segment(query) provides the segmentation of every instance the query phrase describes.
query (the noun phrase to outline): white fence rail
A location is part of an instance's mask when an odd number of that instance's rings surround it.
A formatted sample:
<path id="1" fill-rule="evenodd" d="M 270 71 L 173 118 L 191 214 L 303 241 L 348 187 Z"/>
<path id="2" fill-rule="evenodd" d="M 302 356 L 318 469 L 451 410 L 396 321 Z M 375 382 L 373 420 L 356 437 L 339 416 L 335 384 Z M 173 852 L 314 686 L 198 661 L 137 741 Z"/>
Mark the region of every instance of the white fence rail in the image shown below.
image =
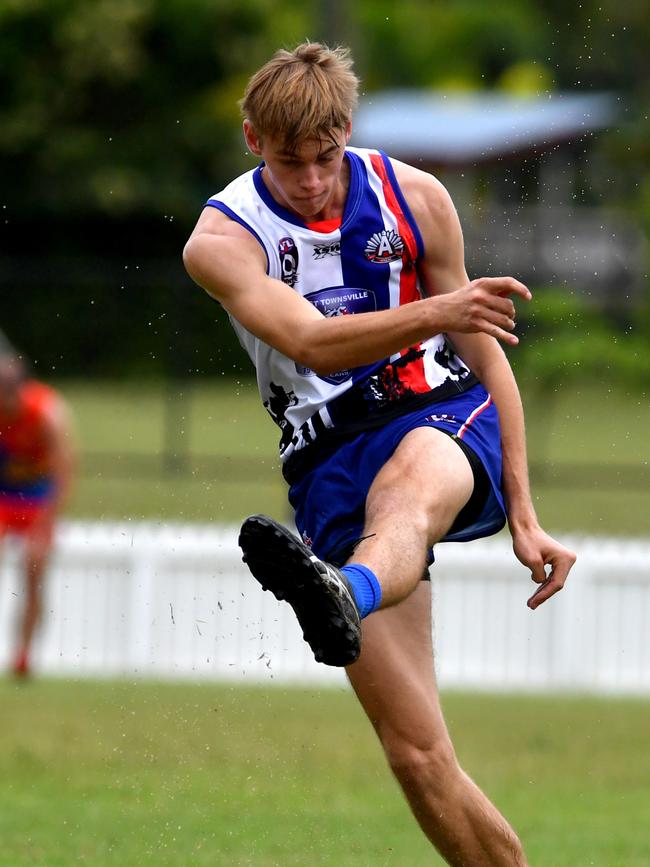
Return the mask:
<path id="1" fill-rule="evenodd" d="M 74 675 L 294 681 L 313 683 L 342 683 L 343 672 L 314 663 L 289 607 L 262 592 L 240 561 L 236 529 L 179 525 L 70 523 L 61 528 L 46 590 L 45 619 L 34 659 L 43 673 Z M 501 689 L 573 689 L 595 691 L 650 693 L 650 542 L 575 537 L 568 542 L 579 552 L 579 560 L 563 593 L 533 613 L 524 604 L 532 586 L 526 570 L 515 560 L 506 536 L 472 543 L 438 545 L 433 570 L 435 639 L 439 680 L 443 686 Z M 19 549 L 9 546 L 0 573 L 0 661 L 8 659 L 13 622 L 23 589 L 17 570 Z"/>

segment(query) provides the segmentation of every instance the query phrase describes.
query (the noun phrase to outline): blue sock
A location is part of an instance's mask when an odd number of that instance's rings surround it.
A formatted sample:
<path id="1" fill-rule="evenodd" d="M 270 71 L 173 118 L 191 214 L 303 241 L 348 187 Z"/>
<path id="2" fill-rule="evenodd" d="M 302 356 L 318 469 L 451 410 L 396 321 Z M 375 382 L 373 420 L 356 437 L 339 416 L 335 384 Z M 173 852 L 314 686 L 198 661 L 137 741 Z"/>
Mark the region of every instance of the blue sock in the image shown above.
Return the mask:
<path id="1" fill-rule="evenodd" d="M 341 570 L 349 581 L 361 618 L 365 617 L 379 608 L 381 601 L 381 588 L 378 580 L 373 571 L 365 565 L 353 563 L 344 566 Z"/>

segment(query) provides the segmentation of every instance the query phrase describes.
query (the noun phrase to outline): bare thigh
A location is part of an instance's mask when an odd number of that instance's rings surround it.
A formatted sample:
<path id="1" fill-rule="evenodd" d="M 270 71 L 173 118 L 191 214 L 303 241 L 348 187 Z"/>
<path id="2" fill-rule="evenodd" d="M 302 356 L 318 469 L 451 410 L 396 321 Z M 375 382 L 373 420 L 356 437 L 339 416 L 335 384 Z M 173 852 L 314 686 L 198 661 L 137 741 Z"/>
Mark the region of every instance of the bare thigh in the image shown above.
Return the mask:
<path id="1" fill-rule="evenodd" d="M 374 515 L 390 509 L 397 514 L 406 513 L 423 514 L 428 518 L 429 542 L 437 541 L 449 528 L 454 519 L 471 495 L 474 484 L 473 474 L 468 459 L 452 438 L 443 432 L 431 427 L 419 427 L 404 436 L 392 456 L 378 473 L 370 488 L 367 500 L 367 522 L 372 521 Z"/>
<path id="2" fill-rule="evenodd" d="M 422 427 L 411 431 L 403 438 L 393 455 L 376 476 L 367 495 L 363 540 L 355 549 L 353 559 L 366 565 L 373 570 L 381 582 L 384 608 L 398 603 L 415 589 L 423 573 L 428 549 L 447 533 L 458 513 L 471 497 L 474 484 L 473 474 L 466 456 L 448 435 L 434 428 Z"/>

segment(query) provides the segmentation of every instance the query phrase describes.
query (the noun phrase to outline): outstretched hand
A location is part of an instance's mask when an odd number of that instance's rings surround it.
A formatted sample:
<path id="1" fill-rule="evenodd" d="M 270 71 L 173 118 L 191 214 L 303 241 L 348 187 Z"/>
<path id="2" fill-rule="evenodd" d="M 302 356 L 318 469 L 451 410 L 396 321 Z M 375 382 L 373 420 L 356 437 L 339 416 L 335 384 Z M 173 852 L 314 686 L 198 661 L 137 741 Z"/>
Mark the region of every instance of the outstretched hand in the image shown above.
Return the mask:
<path id="1" fill-rule="evenodd" d="M 576 555 L 538 527 L 531 531 L 513 533 L 513 550 L 520 562 L 531 570 L 531 579 L 539 585 L 527 602 L 528 607 L 533 610 L 563 588 L 569 572 L 576 561 Z M 547 572 L 546 566 L 551 570 Z"/>
<path id="2" fill-rule="evenodd" d="M 444 306 L 445 330 L 449 332 L 474 333 L 483 332 L 509 345 L 518 345 L 519 339 L 511 333 L 515 326 L 515 305 L 509 296 L 516 295 L 527 301 L 533 297 L 525 285 L 512 277 L 481 277 L 458 289 L 445 295 L 437 296 L 438 302 Z"/>

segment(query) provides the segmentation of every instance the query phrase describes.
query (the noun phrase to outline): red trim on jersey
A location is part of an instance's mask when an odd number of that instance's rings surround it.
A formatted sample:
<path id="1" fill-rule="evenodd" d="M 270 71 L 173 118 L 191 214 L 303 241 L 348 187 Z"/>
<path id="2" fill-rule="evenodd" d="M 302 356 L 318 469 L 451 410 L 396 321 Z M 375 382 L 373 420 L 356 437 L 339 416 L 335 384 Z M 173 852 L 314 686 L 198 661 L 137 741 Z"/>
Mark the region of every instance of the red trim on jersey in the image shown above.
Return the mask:
<path id="1" fill-rule="evenodd" d="M 487 399 L 470 414 L 461 427 L 458 434 L 458 438 L 462 439 L 465 433 L 468 428 L 482 412 L 484 412 L 492 403 L 492 398 L 490 394 Z"/>
<path id="2" fill-rule="evenodd" d="M 408 259 L 404 261 L 400 277 L 400 306 L 420 298 L 417 286 L 417 275 L 414 265 L 417 255 L 417 244 L 409 223 L 402 211 L 388 176 L 382 157 L 378 154 L 370 154 L 370 159 L 372 166 L 382 183 L 383 191 L 387 206 L 396 219 L 398 232 L 405 244 L 408 251 Z"/>
<path id="3" fill-rule="evenodd" d="M 305 224 L 309 230 L 325 234 L 328 234 L 340 228 L 343 219 L 339 217 L 319 221 L 311 222 Z"/>
<path id="4" fill-rule="evenodd" d="M 417 242 L 410 225 L 401 208 L 387 173 L 383 158 L 378 154 L 370 154 L 370 159 L 372 166 L 382 183 L 383 191 L 387 206 L 396 219 L 398 232 L 406 246 L 408 253 L 403 256 L 402 269 L 400 275 L 400 306 L 421 298 L 417 285 L 417 274 L 414 264 L 418 254 Z M 429 391 L 430 387 L 426 379 L 423 356 L 400 370 L 398 375 L 401 382 L 408 388 L 417 393 Z M 413 348 L 420 349 L 422 344 L 418 344 Z M 402 350 L 401 355 L 405 354 L 408 350 Z"/>

